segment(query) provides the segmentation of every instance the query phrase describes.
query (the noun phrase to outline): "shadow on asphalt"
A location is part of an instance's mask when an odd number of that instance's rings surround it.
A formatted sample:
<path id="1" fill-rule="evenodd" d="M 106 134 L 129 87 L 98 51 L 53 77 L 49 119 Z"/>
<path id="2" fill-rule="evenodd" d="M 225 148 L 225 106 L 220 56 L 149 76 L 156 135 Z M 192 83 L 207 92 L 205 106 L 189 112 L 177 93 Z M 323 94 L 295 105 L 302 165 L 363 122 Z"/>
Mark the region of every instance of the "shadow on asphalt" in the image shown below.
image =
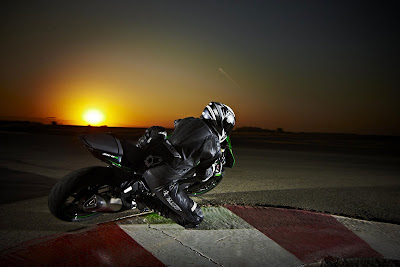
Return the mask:
<path id="1" fill-rule="evenodd" d="M 49 192 L 54 185 L 58 180 L 37 174 L 19 171 L 4 168 L 0 168 L 0 181 L 1 185 L 0 190 L 0 205 L 5 204 L 12 203 L 18 201 L 47 196 Z"/>

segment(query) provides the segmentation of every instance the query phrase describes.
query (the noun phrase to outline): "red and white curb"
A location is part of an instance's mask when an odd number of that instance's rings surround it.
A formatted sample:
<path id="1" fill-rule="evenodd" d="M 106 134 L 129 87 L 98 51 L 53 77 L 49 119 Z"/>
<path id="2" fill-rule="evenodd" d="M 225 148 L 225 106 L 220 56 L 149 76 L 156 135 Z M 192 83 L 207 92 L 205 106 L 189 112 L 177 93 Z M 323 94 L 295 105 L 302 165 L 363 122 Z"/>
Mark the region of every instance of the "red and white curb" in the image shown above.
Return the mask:
<path id="1" fill-rule="evenodd" d="M 225 206 L 227 207 L 204 208 L 205 220 L 199 230 L 187 230 L 175 224 L 133 224 L 128 222 L 103 224 L 79 231 L 51 236 L 34 240 L 1 252 L 0 261 L 3 266 L 166 266 L 296 266 L 328 259 L 370 258 L 400 260 L 400 225 L 370 222 L 304 211 L 262 207 Z"/>

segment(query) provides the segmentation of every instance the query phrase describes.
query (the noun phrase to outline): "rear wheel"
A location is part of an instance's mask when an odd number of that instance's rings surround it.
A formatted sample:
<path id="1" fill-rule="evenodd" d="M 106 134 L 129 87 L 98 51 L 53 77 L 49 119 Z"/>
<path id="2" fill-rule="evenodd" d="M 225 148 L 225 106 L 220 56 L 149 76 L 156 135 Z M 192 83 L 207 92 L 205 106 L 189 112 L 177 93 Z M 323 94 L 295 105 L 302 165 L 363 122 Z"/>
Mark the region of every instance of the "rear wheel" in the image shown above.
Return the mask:
<path id="1" fill-rule="evenodd" d="M 90 167 L 77 170 L 67 175 L 56 183 L 49 193 L 48 202 L 48 206 L 51 213 L 58 218 L 65 221 L 81 221 L 91 219 L 100 215 L 102 213 L 92 212 L 87 212 L 83 210 L 83 203 L 95 194 L 105 194 L 112 190 L 116 185 L 113 180 L 113 170 L 108 167 L 95 166 L 97 167 Z"/>

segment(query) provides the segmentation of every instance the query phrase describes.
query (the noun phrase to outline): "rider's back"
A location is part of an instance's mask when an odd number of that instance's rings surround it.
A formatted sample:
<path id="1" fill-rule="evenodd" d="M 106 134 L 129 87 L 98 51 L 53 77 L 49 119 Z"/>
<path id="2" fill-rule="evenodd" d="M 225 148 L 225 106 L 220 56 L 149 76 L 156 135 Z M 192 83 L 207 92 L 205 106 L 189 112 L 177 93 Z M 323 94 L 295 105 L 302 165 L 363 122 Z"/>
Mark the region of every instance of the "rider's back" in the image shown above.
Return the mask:
<path id="1" fill-rule="evenodd" d="M 212 159 L 219 157 L 221 152 L 220 145 L 218 138 L 202 119 L 191 117 L 175 121 L 175 129 L 168 139 L 181 156 L 182 158 L 173 162 L 171 167 L 175 169 L 193 169 L 199 162 L 211 164 Z"/>

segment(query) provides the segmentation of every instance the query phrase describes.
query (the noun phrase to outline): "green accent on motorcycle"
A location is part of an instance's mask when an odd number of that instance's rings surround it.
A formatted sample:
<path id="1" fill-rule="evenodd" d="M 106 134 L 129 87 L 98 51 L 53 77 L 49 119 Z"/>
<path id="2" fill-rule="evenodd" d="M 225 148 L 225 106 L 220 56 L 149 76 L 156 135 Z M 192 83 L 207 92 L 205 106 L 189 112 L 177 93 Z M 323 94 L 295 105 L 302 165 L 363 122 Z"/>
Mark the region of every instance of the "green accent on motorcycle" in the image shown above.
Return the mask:
<path id="1" fill-rule="evenodd" d="M 226 139 L 227 141 L 229 150 L 231 154 L 233 159 L 233 163 L 232 167 L 234 167 L 235 163 L 235 158 L 233 154 L 231 142 L 229 137 L 228 135 Z"/>
<path id="2" fill-rule="evenodd" d="M 111 160 L 108 160 L 111 164 L 120 168 L 122 168 L 122 165 Z"/>
<path id="3" fill-rule="evenodd" d="M 229 149 L 232 150 L 232 148 L 230 138 L 228 135 L 226 138 L 228 145 Z"/>
<path id="4" fill-rule="evenodd" d="M 119 164 L 111 161 L 111 162 L 113 165 L 121 168 L 122 166 Z"/>
<path id="5" fill-rule="evenodd" d="M 91 214 L 79 216 L 75 216 L 76 219 L 80 219 L 90 217 L 95 215 L 98 213 L 91 213 Z"/>
<path id="6" fill-rule="evenodd" d="M 203 191 L 195 193 L 191 193 L 190 195 L 195 196 L 201 195 L 208 192 L 213 189 L 219 184 L 222 179 L 222 173 L 218 175 L 215 175 L 215 177 L 221 177 L 221 178 L 213 183 L 210 187 Z"/>
<path id="7" fill-rule="evenodd" d="M 211 187 L 206 190 L 202 191 L 203 192 L 194 193 L 191 195 L 196 196 L 201 195 L 208 192 L 217 186 L 215 185 Z"/>
<path id="8" fill-rule="evenodd" d="M 234 168 L 235 162 L 235 160 L 232 150 L 230 150 L 233 160 L 232 168 L 233 166 Z"/>
<path id="9" fill-rule="evenodd" d="M 112 164 L 112 165 L 125 170 L 126 171 L 132 171 L 132 169 L 128 167 L 122 166 L 122 165 L 111 160 L 107 160 L 108 162 Z"/>

